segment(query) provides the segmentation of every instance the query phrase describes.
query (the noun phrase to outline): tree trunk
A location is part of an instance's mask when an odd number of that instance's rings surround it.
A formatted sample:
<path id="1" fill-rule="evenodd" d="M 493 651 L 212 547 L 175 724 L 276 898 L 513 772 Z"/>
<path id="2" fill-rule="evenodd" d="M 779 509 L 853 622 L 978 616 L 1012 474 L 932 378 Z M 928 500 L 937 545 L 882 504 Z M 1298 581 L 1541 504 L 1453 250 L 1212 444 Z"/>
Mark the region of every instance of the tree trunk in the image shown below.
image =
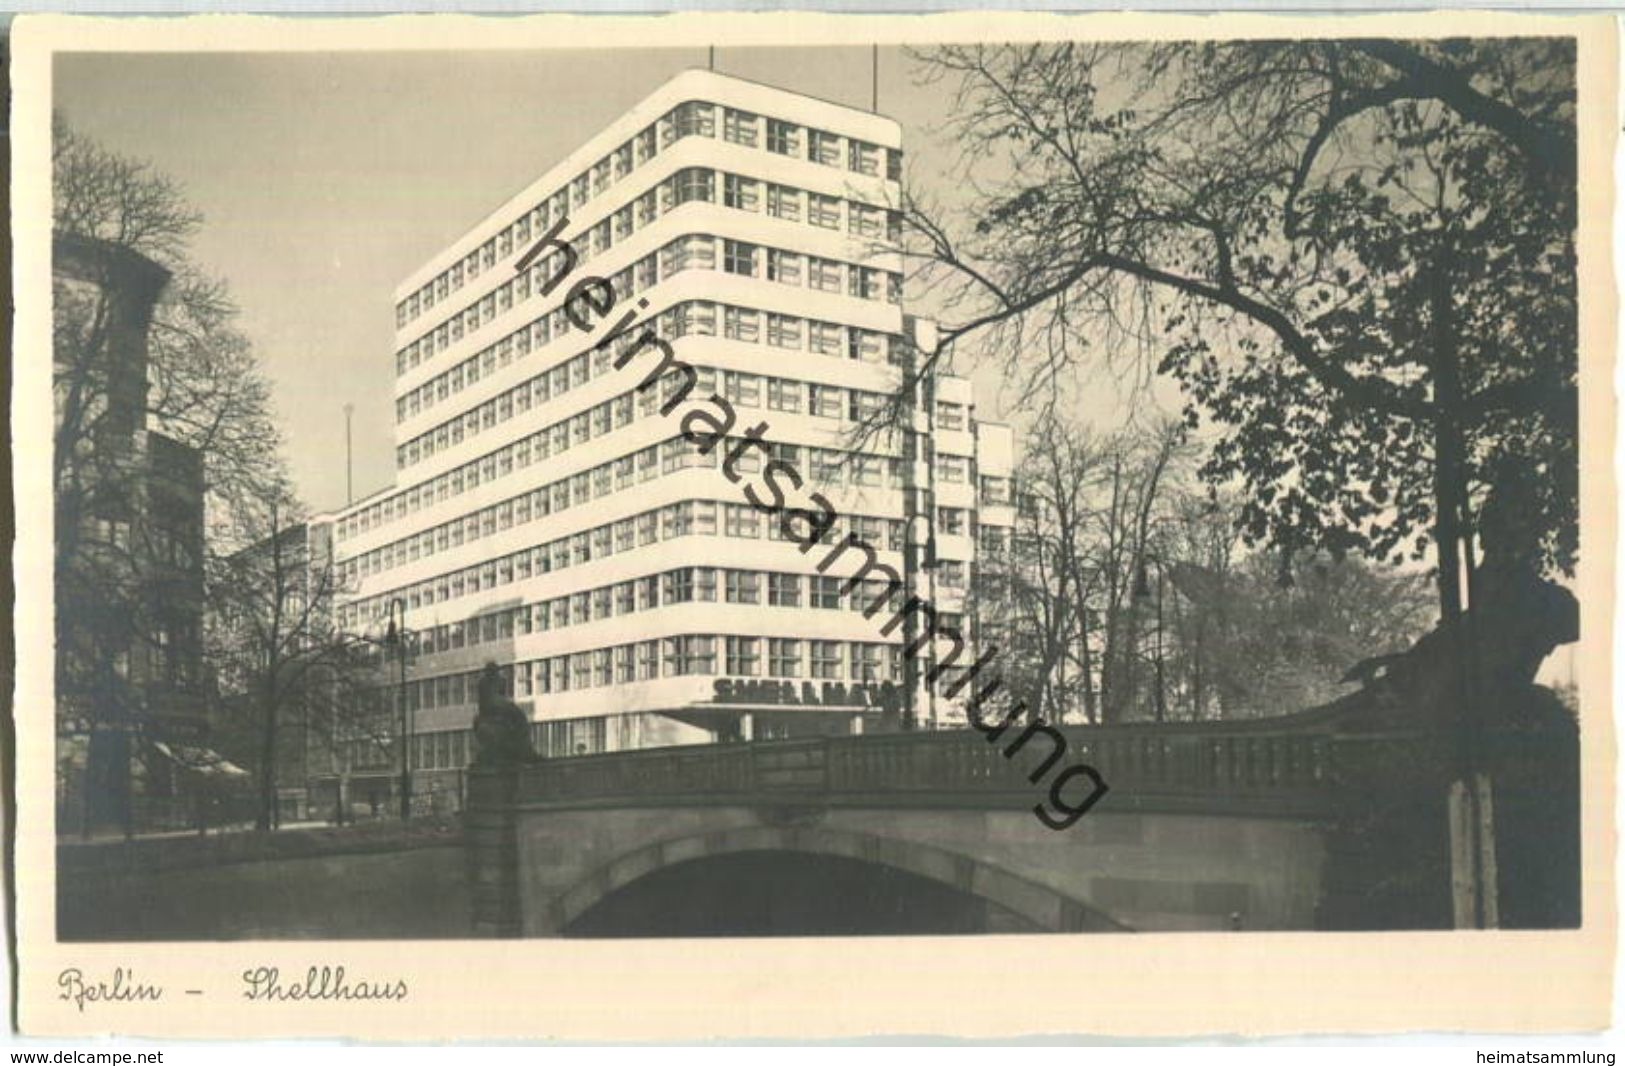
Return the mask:
<path id="1" fill-rule="evenodd" d="M 261 745 L 261 771 L 260 794 L 255 828 L 263 833 L 272 830 L 276 801 L 276 775 L 275 758 L 277 726 L 277 710 L 274 696 L 268 687 L 264 703 Z"/>
<path id="2" fill-rule="evenodd" d="M 1454 769 L 1466 792 L 1470 877 L 1473 887 L 1471 925 L 1484 929 L 1495 906 L 1487 900 L 1496 891 L 1483 866 L 1483 833 L 1493 834 L 1493 827 L 1484 825 L 1477 782 L 1478 762 L 1475 732 L 1485 724 L 1474 715 L 1474 676 L 1470 626 L 1463 613 L 1461 570 L 1464 534 L 1462 507 L 1467 495 L 1464 465 L 1464 443 L 1459 419 L 1462 403 L 1459 363 L 1451 328 L 1448 245 L 1444 245 L 1435 268 L 1431 306 L 1434 337 L 1435 471 L 1436 544 L 1439 552 L 1438 586 L 1447 683 L 1442 690 L 1442 699 L 1457 701 L 1453 713 L 1441 717 L 1454 725 L 1457 765 Z"/>

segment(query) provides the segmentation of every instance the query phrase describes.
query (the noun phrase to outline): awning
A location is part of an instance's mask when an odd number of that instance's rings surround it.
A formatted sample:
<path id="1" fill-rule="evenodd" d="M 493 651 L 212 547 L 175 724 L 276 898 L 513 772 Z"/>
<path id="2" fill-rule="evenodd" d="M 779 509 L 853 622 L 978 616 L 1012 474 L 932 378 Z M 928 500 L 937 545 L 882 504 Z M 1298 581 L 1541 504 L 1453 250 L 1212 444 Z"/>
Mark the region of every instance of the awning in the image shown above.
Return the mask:
<path id="1" fill-rule="evenodd" d="M 244 778 L 250 776 L 247 771 L 226 759 L 218 753 L 208 748 L 155 741 L 153 747 L 184 769 L 205 776 L 227 778 Z"/>

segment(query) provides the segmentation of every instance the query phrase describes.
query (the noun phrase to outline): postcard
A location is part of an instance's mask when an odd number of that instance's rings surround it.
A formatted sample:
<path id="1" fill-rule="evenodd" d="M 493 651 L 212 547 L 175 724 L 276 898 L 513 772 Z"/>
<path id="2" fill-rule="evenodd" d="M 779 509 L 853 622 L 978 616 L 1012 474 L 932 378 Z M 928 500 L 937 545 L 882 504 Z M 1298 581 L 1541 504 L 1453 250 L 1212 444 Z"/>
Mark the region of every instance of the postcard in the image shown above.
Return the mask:
<path id="1" fill-rule="evenodd" d="M 1346 18 L 1043 16 L 1003 12 L 890 17 L 801 13 L 499 18 L 17 18 L 11 39 L 20 1023 L 27 1035 L 432 1040 L 637 1040 L 1592 1031 L 1609 1025 L 1616 930 L 1612 646 L 1617 34 L 1611 19 L 1449 14 Z"/>

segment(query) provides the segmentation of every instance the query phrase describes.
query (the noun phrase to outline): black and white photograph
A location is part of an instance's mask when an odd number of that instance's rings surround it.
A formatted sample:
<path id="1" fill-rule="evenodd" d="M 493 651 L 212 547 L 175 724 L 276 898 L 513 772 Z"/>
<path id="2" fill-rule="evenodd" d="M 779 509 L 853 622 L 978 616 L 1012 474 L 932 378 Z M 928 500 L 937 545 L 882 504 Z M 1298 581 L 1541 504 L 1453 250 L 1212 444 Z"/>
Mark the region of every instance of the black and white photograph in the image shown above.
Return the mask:
<path id="1" fill-rule="evenodd" d="M 53 37 L 34 126 L 49 128 L 49 231 L 18 202 L 17 231 L 50 265 L 31 314 L 50 325 L 50 442 L 16 454 L 45 493 L 17 496 L 18 535 L 48 540 L 49 629 L 18 652 L 50 704 L 18 707 L 36 739 L 30 832 L 50 836 L 49 941 L 100 961 L 38 978 L 80 1016 L 143 987 L 119 951 L 147 946 L 325 945 L 306 965 L 239 953 L 220 994 L 236 1002 L 406 999 L 409 981 L 385 967 L 341 964 L 350 946 L 407 942 L 425 959 L 458 941 L 665 941 L 694 954 L 841 938 L 854 951 L 1150 933 L 1171 954 L 1249 933 L 1351 934 L 1549 932 L 1578 938 L 1614 919 L 1610 627 L 1613 559 L 1610 409 L 1582 479 L 1582 379 L 1611 405 L 1613 280 L 1581 234 L 1613 225 L 1582 179 L 1586 130 L 1618 127 L 1615 100 L 1582 93 L 1581 54 L 1609 24 L 1416 21 L 1410 33 L 1347 33 L 1330 21 L 1246 34 L 994 29 L 799 37 L 787 15 L 779 33 L 642 30 L 473 48 L 419 21 L 412 48 L 317 46 L 283 25 L 288 44 L 84 47 Z"/>

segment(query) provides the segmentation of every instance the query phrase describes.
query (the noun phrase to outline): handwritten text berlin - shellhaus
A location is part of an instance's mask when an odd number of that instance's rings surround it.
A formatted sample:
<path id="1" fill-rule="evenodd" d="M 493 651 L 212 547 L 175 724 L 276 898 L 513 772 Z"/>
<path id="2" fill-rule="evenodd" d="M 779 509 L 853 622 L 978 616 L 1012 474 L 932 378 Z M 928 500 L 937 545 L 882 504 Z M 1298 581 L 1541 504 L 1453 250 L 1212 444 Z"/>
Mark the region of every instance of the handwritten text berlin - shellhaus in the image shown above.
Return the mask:
<path id="1" fill-rule="evenodd" d="M 877 575 L 885 589 L 863 608 L 865 618 L 874 619 L 883 608 L 894 611 L 879 631 L 888 636 L 911 617 L 924 621 L 923 632 L 904 647 L 904 655 L 911 663 L 940 639 L 950 642 L 953 650 L 933 663 L 924 680 L 935 686 L 966 650 L 962 634 L 940 624 L 936 607 L 906 589 L 903 576 L 880 560 L 874 547 L 852 531 L 843 540 L 833 534 L 840 519 L 832 503 L 820 492 L 807 490 L 808 507 L 788 506 L 786 485 L 798 492 L 806 488 L 798 468 L 781 458 L 764 421 L 740 431 L 738 413 L 728 398 L 715 393 L 684 413 L 680 435 L 706 455 L 727 444 L 721 471 L 733 485 L 741 485 L 740 458 L 754 447 L 765 461 L 758 484 L 745 484 L 741 493 L 752 508 L 780 524 L 781 533 L 805 556 L 818 544 L 835 544 L 814 566 L 821 575 L 849 550 L 856 550 L 863 563 L 846 581 L 842 596 L 871 586 L 870 578 Z M 681 378 L 659 409 L 667 418 L 687 401 L 700 380 L 696 368 L 677 359 L 673 346 L 637 317 L 650 309 L 650 300 L 640 297 L 635 308 L 626 310 L 593 347 L 607 351 L 618 347 L 614 365 L 619 371 L 647 349 L 658 353 L 659 362 L 648 370 L 637 388 L 643 392 Z M 1049 783 L 1048 798 L 1053 812 L 1040 803 L 1032 810 L 1047 827 L 1060 831 L 1074 824 L 1109 791 L 1099 772 L 1084 762 L 1064 767 Z M 971 682 L 999 656 L 995 645 L 941 693 L 951 700 L 968 687 L 967 722 L 993 745 L 1027 712 L 1026 703 L 1006 695 L 1001 720 L 993 725 L 982 715 L 1004 683 L 998 675 L 978 690 Z M 572 325 L 586 335 L 608 319 L 621 296 L 607 279 L 588 274 L 574 281 L 561 306 Z M 561 236 L 570 221 L 562 216 L 514 265 L 521 273 L 551 249 L 539 289 L 545 298 L 575 271 L 580 257 L 571 242 Z M 1065 735 L 1034 713 L 1023 730 L 1001 750 L 1011 760 L 1037 736 L 1051 744 L 1049 756 L 1027 777 L 1037 785 L 1070 748 Z M 1087 778 L 1093 789 L 1079 804 L 1068 803 L 1062 794 L 1066 785 L 1078 777 Z M 771 690 L 793 697 L 797 690 Z M 892 599 L 902 596 L 902 605 L 894 608 Z"/>

